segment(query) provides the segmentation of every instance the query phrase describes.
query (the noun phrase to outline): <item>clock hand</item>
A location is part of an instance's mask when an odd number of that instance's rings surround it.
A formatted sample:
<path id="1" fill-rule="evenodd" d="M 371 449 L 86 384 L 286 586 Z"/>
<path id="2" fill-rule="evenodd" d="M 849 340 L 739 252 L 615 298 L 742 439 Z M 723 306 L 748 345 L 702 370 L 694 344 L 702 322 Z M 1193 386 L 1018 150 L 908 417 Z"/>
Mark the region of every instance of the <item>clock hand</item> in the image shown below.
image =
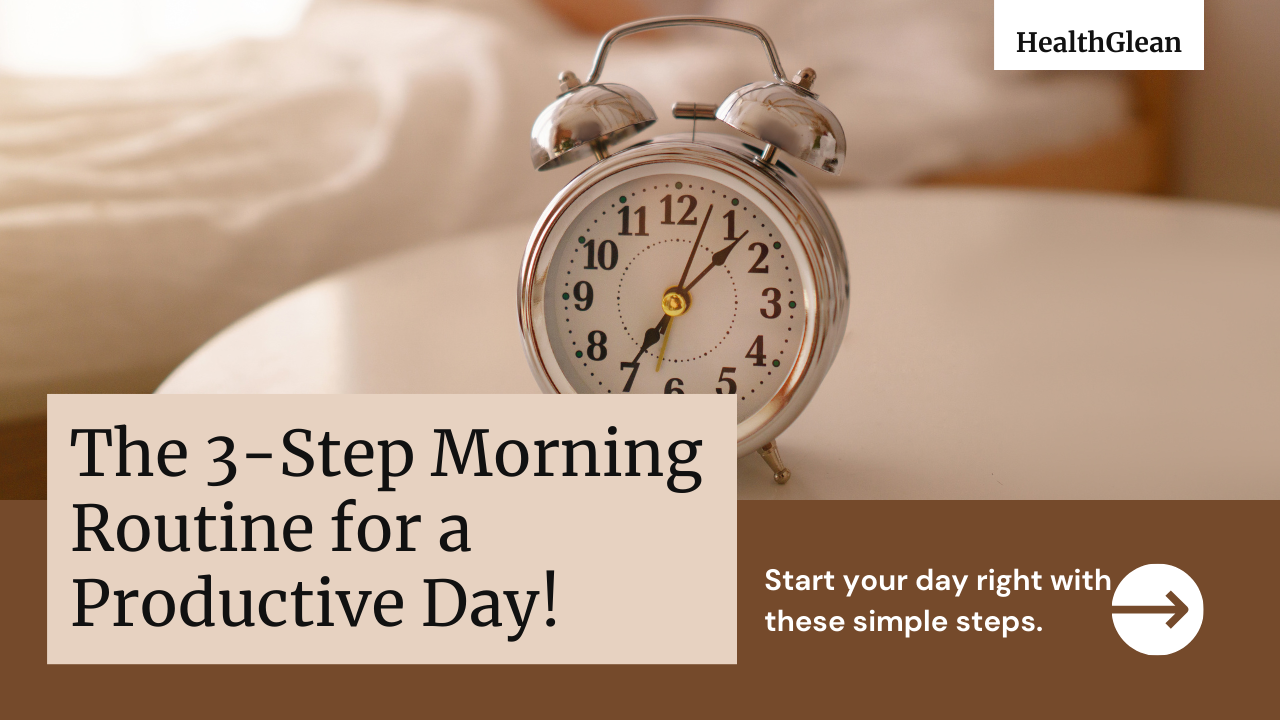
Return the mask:
<path id="1" fill-rule="evenodd" d="M 638 362 L 641 356 L 652 346 L 658 343 L 668 326 L 670 320 L 670 316 L 664 314 L 658 324 L 651 328 L 647 329 L 641 346 L 632 363 Z"/>
<path id="2" fill-rule="evenodd" d="M 672 315 L 666 313 L 657 326 L 646 331 L 644 341 L 641 348 L 633 362 L 637 362 L 647 349 L 657 343 L 660 336 L 664 342 L 660 351 L 655 371 L 660 368 L 665 352 L 670 322 Z M 694 245 L 684 267 L 680 281 L 674 288 L 679 288 L 684 284 L 700 244 L 714 206 L 710 204 L 697 234 Z"/>
<path id="3" fill-rule="evenodd" d="M 701 226 L 698 231 L 694 246 L 687 260 L 679 282 L 676 287 L 683 288 L 691 266 L 697 252 L 702 237 L 709 220 L 714 205 L 709 205 L 708 209 Z"/>
<path id="4" fill-rule="evenodd" d="M 667 345 L 671 332 L 671 324 L 668 322 L 668 326 L 663 336 L 662 346 L 660 350 L 655 368 L 655 372 L 659 371 L 664 358 Z"/>
<path id="5" fill-rule="evenodd" d="M 688 284 L 684 289 L 687 292 L 715 267 L 723 266 L 728 259 L 729 255 L 739 242 L 744 238 L 748 231 L 744 231 L 742 235 L 738 237 L 729 245 L 713 254 L 711 263 Z"/>

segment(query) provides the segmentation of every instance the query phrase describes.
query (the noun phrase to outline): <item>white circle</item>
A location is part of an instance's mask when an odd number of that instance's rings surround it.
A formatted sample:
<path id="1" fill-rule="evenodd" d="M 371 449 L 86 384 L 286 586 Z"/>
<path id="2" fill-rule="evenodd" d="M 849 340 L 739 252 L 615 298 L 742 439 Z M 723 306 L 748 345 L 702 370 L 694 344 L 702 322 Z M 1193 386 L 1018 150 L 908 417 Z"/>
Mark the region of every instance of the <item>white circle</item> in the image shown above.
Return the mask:
<path id="1" fill-rule="evenodd" d="M 1179 651 L 1191 642 L 1197 634 L 1203 622 L 1203 599 L 1198 587 L 1191 577 L 1177 567 L 1163 564 L 1149 564 L 1135 569 L 1120 582 L 1113 595 L 1113 623 L 1122 640 L 1138 652 L 1148 655 L 1167 655 Z M 1170 592 L 1187 607 L 1186 613 L 1170 628 L 1168 622 L 1175 614 L 1175 607 Z M 1125 611 L 1125 608 L 1142 609 L 1169 606 L 1169 613 Z"/>

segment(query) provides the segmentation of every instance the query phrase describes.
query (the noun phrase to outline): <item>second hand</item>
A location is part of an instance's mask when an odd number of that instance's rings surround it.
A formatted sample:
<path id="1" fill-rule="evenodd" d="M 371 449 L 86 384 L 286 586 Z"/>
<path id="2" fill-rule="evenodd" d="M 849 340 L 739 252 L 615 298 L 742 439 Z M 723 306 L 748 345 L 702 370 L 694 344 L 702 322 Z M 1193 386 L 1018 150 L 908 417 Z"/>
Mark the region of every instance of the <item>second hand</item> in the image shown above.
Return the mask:
<path id="1" fill-rule="evenodd" d="M 665 350 L 672 331 L 674 317 L 668 322 L 668 323 L 663 336 L 663 340 L 655 369 L 655 372 L 659 372 L 665 355 Z"/>

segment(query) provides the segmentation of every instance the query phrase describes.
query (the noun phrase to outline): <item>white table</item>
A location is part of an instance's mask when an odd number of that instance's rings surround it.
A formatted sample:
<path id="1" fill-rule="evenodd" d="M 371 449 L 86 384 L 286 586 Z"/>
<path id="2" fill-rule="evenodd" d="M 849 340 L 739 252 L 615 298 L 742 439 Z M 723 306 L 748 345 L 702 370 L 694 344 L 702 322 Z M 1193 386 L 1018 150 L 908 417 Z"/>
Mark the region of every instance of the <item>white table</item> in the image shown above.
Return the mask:
<path id="1" fill-rule="evenodd" d="M 813 403 L 778 442 L 795 478 L 786 486 L 776 486 L 755 455 L 739 461 L 739 498 L 1046 498 L 1280 498 L 1280 213 L 1224 206 L 1094 195 L 952 190 L 900 190 L 827 193 L 848 249 L 852 284 L 849 330 L 839 357 Z M 531 223 L 413 250 L 322 279 L 260 308 L 211 340 L 174 372 L 158 391 L 167 393 L 537 393 L 522 351 L 516 321 L 516 275 Z"/>

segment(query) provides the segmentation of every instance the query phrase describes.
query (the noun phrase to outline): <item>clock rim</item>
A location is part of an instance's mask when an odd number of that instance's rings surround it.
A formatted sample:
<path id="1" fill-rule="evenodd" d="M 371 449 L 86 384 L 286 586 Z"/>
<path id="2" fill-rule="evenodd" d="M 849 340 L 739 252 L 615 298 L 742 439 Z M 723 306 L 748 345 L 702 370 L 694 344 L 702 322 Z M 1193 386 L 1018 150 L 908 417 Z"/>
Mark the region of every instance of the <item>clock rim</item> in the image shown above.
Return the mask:
<path id="1" fill-rule="evenodd" d="M 687 134 L 665 136 L 627 148 L 592 165 L 563 188 L 542 213 L 526 246 L 517 288 L 520 326 L 527 361 L 542 391 L 549 393 L 577 393 L 556 359 L 547 327 L 545 308 L 545 285 L 549 266 L 560 241 L 553 242 L 557 225 L 564 219 L 572 220 L 571 209 L 591 202 L 610 188 L 590 193 L 603 183 L 631 181 L 618 176 L 653 165 L 668 166 L 639 176 L 683 171 L 671 166 L 688 165 L 723 185 L 745 184 L 757 204 L 772 206 L 771 218 L 801 261 L 797 268 L 805 294 L 805 328 L 800 341 L 801 349 L 781 385 L 761 408 L 737 425 L 739 457 L 761 448 L 787 429 L 813 397 L 840 347 L 847 319 L 848 271 L 840 234 L 824 203 L 809 184 L 787 168 L 761 163 L 751 147 L 719 134 L 704 133 L 695 141 Z"/>

